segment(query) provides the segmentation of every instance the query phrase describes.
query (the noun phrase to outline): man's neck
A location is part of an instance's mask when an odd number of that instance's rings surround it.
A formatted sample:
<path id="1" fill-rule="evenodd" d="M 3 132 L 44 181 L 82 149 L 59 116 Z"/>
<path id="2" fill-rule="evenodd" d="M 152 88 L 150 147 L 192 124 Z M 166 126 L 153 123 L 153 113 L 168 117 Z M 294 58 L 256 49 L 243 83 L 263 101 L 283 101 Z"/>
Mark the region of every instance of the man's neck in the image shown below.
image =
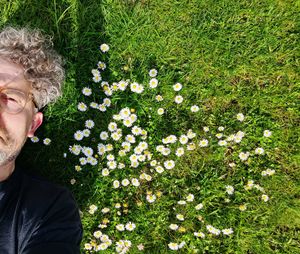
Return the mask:
<path id="1" fill-rule="evenodd" d="M 3 165 L 0 165 L 0 182 L 5 181 L 13 172 L 15 168 L 15 161 L 11 161 L 13 162 L 9 162 Z"/>

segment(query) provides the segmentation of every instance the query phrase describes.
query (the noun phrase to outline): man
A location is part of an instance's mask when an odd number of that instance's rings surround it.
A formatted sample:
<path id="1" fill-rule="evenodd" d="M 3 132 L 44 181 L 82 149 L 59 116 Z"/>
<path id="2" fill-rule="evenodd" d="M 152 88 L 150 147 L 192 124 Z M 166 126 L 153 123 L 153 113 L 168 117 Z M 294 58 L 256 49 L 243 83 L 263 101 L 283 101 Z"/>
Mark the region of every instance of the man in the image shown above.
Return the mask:
<path id="1" fill-rule="evenodd" d="M 82 229 L 78 209 L 72 196 L 65 188 L 54 185 L 38 178 L 29 176 L 22 172 L 15 164 L 15 160 L 28 137 L 32 137 L 37 129 L 42 123 L 43 115 L 39 110 L 47 104 L 54 101 L 61 93 L 61 86 L 64 79 L 64 72 L 61 65 L 62 61 L 58 54 L 52 50 L 51 39 L 42 36 L 38 30 L 6 28 L 0 34 L 0 254 L 58 254 L 79 253 L 79 246 L 82 236 Z"/>

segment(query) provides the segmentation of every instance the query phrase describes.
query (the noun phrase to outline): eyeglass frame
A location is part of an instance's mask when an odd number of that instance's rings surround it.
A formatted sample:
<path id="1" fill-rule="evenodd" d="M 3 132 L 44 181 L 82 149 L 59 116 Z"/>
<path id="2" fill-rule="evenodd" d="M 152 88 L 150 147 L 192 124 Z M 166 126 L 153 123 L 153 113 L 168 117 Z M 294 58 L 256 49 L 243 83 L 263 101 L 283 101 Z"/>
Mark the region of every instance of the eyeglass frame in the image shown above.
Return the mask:
<path id="1" fill-rule="evenodd" d="M 36 102 L 34 98 L 34 96 L 32 92 L 27 92 L 29 93 L 24 92 L 24 91 L 13 88 L 5 87 L 12 82 L 23 73 L 21 73 L 17 75 L 4 85 L 5 86 L 0 87 L 0 94 L 1 94 L 3 90 L 7 89 L 16 91 L 23 94 L 26 99 L 25 103 L 23 107 L 20 111 L 16 112 L 9 112 L 4 108 L 3 108 L 5 112 L 9 113 L 10 114 L 17 114 L 23 111 L 25 107 L 29 100 L 31 100 L 33 103 L 35 108 L 38 110 L 38 107 Z"/>

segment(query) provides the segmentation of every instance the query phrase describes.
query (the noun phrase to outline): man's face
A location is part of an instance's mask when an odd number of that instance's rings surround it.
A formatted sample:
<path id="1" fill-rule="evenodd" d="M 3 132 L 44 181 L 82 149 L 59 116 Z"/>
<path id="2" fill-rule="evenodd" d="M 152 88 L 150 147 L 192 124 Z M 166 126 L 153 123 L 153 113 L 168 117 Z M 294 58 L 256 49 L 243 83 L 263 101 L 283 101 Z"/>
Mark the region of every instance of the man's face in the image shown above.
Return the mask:
<path id="1" fill-rule="evenodd" d="M 28 98 L 23 110 L 17 114 L 13 114 L 5 110 L 4 106 L 0 107 L 0 166 L 1 166 L 14 161 L 19 153 L 27 138 L 33 136 L 36 129 L 41 125 L 43 116 L 41 112 L 36 113 L 34 105 L 31 99 Z M 25 80 L 22 67 L 7 60 L 0 57 L 0 100 L 3 100 L 4 97 L 1 91 L 6 91 L 2 89 L 14 89 L 27 96 L 30 94 L 31 87 L 29 82 Z M 1 102 L 3 106 L 6 103 Z"/>

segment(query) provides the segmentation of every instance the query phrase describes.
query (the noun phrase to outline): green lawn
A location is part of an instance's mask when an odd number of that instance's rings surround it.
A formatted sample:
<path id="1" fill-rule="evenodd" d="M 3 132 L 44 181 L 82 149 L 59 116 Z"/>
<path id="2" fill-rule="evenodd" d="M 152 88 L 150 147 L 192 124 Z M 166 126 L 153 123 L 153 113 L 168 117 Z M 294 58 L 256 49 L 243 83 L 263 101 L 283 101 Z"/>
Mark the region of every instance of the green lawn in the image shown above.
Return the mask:
<path id="1" fill-rule="evenodd" d="M 35 0 L 0 0 L 0 26 L 12 25 L 37 27 L 54 37 L 55 48 L 65 57 L 67 74 L 63 97 L 54 105 L 50 105 L 44 110 L 45 124 L 36 134 L 40 140 L 37 144 L 28 141 L 18 162 L 47 177 L 71 189 L 81 210 L 84 229 L 82 253 L 95 253 L 97 248 L 104 248 L 103 253 L 126 253 L 115 248 L 123 239 L 131 242 L 128 253 L 170 253 L 174 252 L 185 253 L 300 253 L 300 232 L 299 115 L 299 48 L 300 2 L 289 0 L 240 1 L 224 0 L 118 0 L 53 1 Z M 136 134 L 136 140 L 123 156 L 119 152 L 126 137 L 133 129 L 112 117 L 127 107 L 138 117 L 132 126 L 138 126 L 148 134 Z M 88 157 L 81 152 L 77 157 L 68 150 L 73 145 L 92 148 L 94 165 L 81 165 L 79 158 Z M 99 61 L 106 63 L 106 69 L 101 71 L 102 81 L 107 81 L 109 85 L 93 82 L 92 69 L 96 69 Z M 95 125 L 80 142 L 74 139 L 74 132 L 86 129 L 85 122 L 92 119 Z M 150 69 L 158 70 L 156 88 L 149 88 Z M 108 125 L 114 121 L 123 133 L 112 137 Z M 104 98 L 109 98 L 103 112 L 90 107 L 91 101 L 102 105 Z M 112 145 L 113 150 L 98 154 L 98 143 Z M 129 82 L 126 91 L 112 91 L 121 80 Z M 136 81 L 145 90 L 140 94 L 129 87 Z M 130 185 L 113 188 L 114 181 L 130 180 Z M 131 162 L 130 157 L 133 153 L 145 155 L 138 158 L 138 165 Z M 92 95 L 86 96 L 81 92 L 84 87 L 92 88 Z M 86 103 L 88 109 L 82 112 L 77 109 L 80 102 Z M 102 52 L 99 47 L 104 43 L 110 46 L 108 52 Z M 110 138 L 102 141 L 99 134 L 105 130 Z M 141 141 L 149 147 L 144 149 L 134 149 Z M 177 83 L 183 84 L 181 91 L 174 91 L 173 86 Z M 174 98 L 182 95 L 183 103 L 175 103 Z M 51 138 L 50 145 L 43 145 L 43 138 Z M 198 105 L 199 111 L 191 112 L 192 105 Z M 244 115 L 243 122 L 237 119 L 238 112 Z M 184 155 L 178 157 L 175 150 L 184 151 Z M 269 138 L 263 135 L 265 130 L 271 131 Z M 156 95 L 162 95 L 163 101 L 156 101 Z M 203 140 L 208 140 L 208 146 L 202 147 Z M 164 109 L 162 116 L 156 111 L 160 108 Z M 187 144 L 182 140 L 188 135 Z M 263 148 L 260 155 L 256 148 Z M 243 160 L 243 153 L 250 155 Z M 202 127 L 210 127 L 207 133 Z M 160 153 L 158 145 L 164 145 Z"/>

